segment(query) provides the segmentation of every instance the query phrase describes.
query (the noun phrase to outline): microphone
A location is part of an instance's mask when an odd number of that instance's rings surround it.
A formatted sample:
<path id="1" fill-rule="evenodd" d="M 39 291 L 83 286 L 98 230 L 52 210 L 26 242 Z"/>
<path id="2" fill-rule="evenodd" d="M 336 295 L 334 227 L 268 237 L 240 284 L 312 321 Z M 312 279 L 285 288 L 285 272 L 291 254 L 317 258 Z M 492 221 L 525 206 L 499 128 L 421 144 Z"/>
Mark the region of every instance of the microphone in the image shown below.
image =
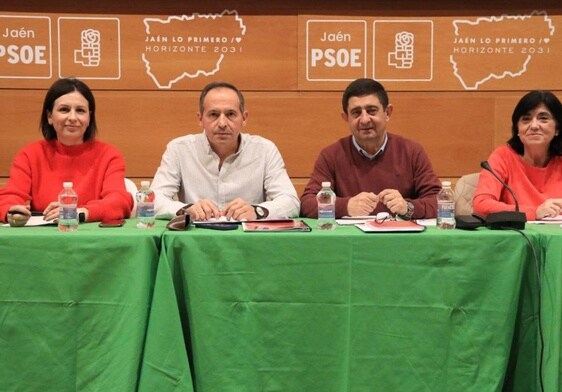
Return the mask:
<path id="1" fill-rule="evenodd" d="M 519 211 L 519 203 L 513 191 L 492 169 L 488 162 L 489 161 L 482 161 L 480 165 L 481 167 L 491 173 L 503 186 L 503 187 L 509 191 L 513 198 L 515 203 L 515 211 L 504 211 L 491 213 L 485 218 L 486 226 L 491 229 L 525 229 L 526 216 L 525 213 Z"/>

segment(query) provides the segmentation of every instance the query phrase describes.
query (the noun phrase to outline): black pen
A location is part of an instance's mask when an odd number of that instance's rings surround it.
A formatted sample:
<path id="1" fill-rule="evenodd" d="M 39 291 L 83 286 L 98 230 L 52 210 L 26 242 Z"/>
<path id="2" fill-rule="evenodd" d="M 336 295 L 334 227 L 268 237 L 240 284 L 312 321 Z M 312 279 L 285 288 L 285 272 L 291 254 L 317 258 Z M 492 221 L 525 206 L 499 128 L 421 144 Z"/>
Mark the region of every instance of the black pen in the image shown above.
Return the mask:
<path id="1" fill-rule="evenodd" d="M 43 212 L 37 211 L 31 211 L 31 215 L 29 216 L 42 216 L 43 214 Z M 26 215 L 26 214 L 20 211 L 8 211 L 8 214 L 12 214 L 13 215 L 17 214 L 22 215 Z"/>

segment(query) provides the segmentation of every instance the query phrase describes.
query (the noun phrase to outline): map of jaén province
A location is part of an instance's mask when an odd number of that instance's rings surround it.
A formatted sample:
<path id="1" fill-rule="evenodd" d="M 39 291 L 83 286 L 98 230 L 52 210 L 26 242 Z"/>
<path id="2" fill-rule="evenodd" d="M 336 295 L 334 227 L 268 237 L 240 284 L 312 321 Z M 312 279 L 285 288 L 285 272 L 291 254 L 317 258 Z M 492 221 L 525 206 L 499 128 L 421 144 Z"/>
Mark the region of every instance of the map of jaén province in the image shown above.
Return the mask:
<path id="1" fill-rule="evenodd" d="M 148 74 L 160 89 L 169 89 L 175 83 L 184 78 L 195 78 L 199 76 L 211 76 L 218 72 L 223 61 L 227 55 L 233 55 L 242 52 L 242 42 L 247 28 L 236 11 L 225 10 L 220 14 L 194 14 L 190 16 L 171 16 L 164 19 L 152 18 L 145 18 L 144 22 L 146 34 L 144 51 L 142 58 Z"/>
<path id="2" fill-rule="evenodd" d="M 466 90 L 476 90 L 487 81 L 518 77 L 524 74 L 533 60 L 540 60 L 538 56 L 544 56 L 550 54 L 550 46 L 556 29 L 550 17 L 543 11 L 535 11 L 528 15 L 504 15 L 497 17 L 484 17 L 467 20 L 458 19 L 453 21 L 454 34 L 453 48 L 450 60 L 454 74 Z"/>

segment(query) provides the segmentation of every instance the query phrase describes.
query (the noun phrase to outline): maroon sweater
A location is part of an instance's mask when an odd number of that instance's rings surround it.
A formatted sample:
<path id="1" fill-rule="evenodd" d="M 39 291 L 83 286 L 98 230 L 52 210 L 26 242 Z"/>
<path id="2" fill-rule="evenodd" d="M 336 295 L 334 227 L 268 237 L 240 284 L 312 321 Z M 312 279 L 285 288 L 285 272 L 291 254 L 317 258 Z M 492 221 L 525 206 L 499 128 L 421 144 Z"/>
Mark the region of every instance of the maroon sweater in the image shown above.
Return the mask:
<path id="1" fill-rule="evenodd" d="M 337 196 L 336 203 L 336 218 L 348 215 L 347 206 L 350 198 L 362 192 L 372 192 L 377 194 L 386 189 L 397 189 L 405 199 L 412 202 L 414 206 L 414 219 L 429 218 L 435 218 L 437 213 L 437 194 L 441 188 L 441 184 L 433 169 L 428 157 L 421 145 L 398 135 L 388 133 L 388 141 L 384 152 L 372 160 L 363 157 L 357 150 L 353 144 L 351 135 L 343 138 L 322 150 L 316 162 L 310 179 L 301 197 L 301 216 L 317 218 L 317 204 L 316 195 L 320 189 L 322 181 L 330 181 Z M 388 210 L 383 203 L 379 203 L 371 215 Z"/>

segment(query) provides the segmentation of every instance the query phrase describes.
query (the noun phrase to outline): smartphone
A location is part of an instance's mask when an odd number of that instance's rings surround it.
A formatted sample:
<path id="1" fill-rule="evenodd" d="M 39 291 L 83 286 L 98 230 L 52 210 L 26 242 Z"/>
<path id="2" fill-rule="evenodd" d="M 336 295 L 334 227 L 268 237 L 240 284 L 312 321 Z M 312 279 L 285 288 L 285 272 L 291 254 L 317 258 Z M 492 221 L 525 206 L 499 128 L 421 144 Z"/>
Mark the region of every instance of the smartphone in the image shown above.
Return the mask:
<path id="1" fill-rule="evenodd" d="M 99 223 L 99 227 L 103 228 L 112 227 L 120 227 L 124 225 L 125 224 L 125 220 L 123 219 L 117 219 L 113 220 L 102 221 Z"/>

